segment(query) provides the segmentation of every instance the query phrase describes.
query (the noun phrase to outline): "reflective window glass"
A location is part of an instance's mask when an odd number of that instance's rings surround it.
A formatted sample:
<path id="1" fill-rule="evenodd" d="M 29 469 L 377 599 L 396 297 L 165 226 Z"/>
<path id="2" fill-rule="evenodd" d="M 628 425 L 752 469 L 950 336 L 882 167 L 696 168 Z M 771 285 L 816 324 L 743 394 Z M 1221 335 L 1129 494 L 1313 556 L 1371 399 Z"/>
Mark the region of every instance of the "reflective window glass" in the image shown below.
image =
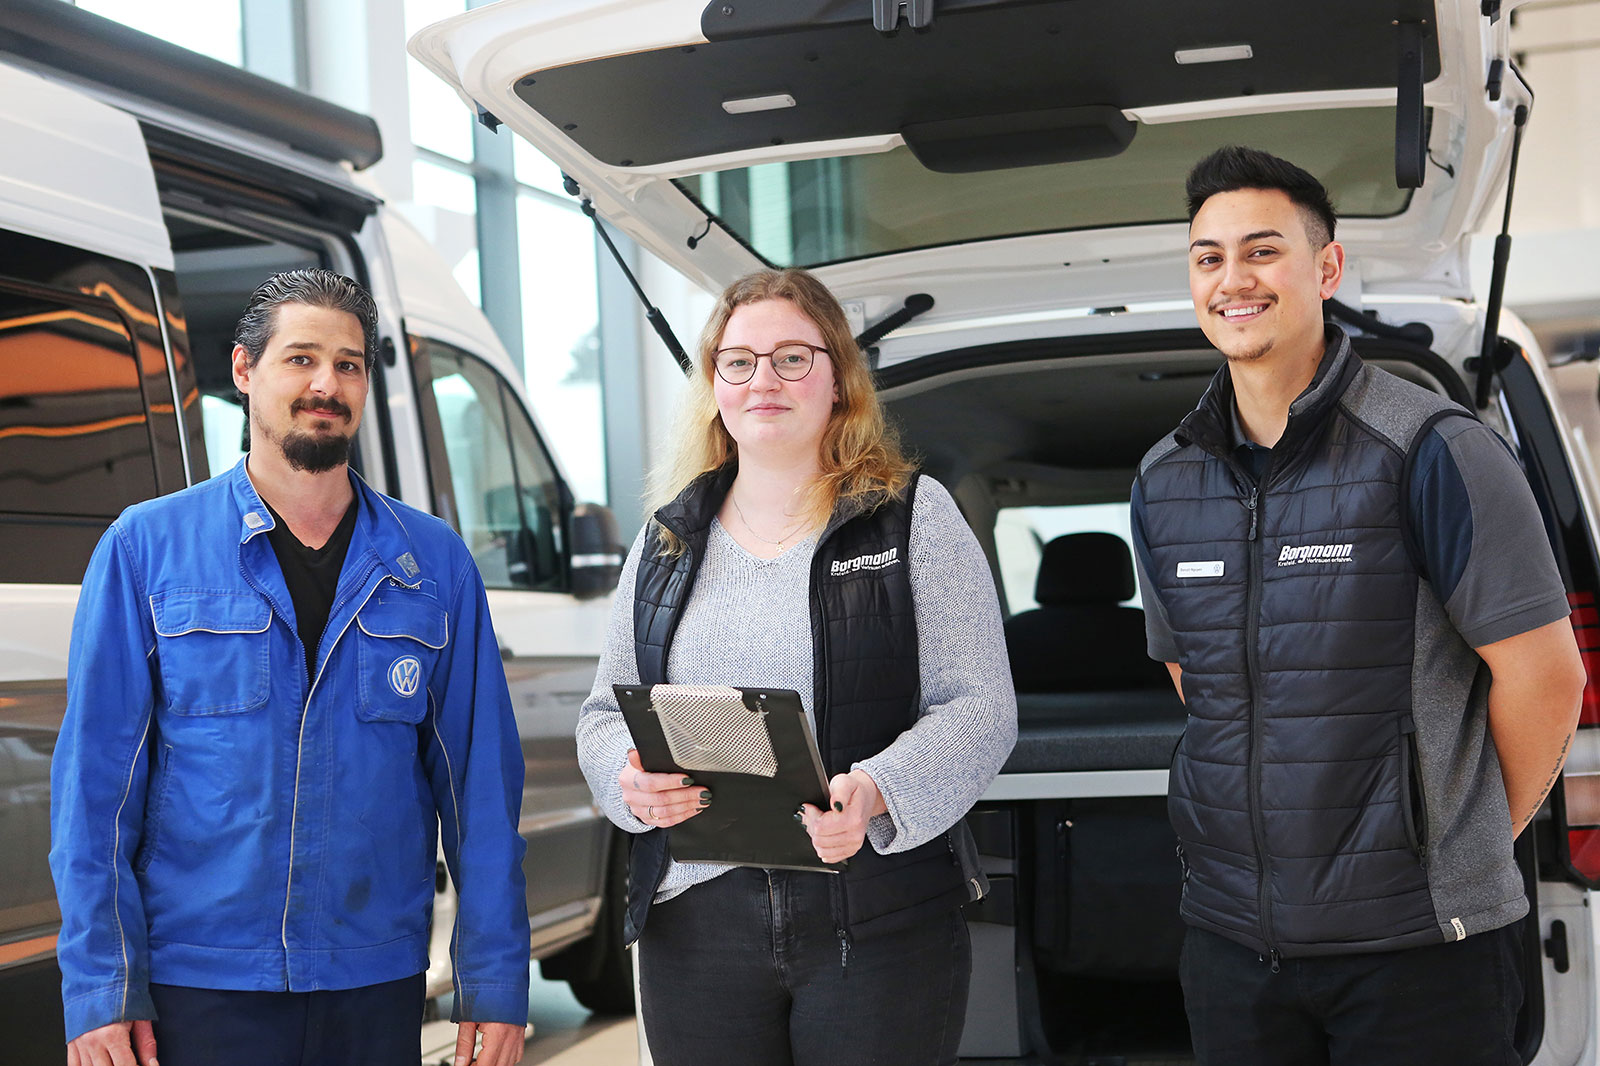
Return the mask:
<path id="1" fill-rule="evenodd" d="M 413 344 L 427 356 L 429 386 L 437 406 L 460 534 L 470 548 L 487 587 L 561 590 L 565 584 L 560 483 L 515 395 L 486 364 L 449 345 L 416 337 Z"/>
<path id="2" fill-rule="evenodd" d="M 131 504 L 156 494 L 149 428 L 141 389 L 139 353 L 125 319 L 105 301 L 66 295 L 58 298 L 0 281 L 0 511 L 23 514 L 112 517 Z M 164 366 L 162 352 L 151 352 L 157 370 Z"/>

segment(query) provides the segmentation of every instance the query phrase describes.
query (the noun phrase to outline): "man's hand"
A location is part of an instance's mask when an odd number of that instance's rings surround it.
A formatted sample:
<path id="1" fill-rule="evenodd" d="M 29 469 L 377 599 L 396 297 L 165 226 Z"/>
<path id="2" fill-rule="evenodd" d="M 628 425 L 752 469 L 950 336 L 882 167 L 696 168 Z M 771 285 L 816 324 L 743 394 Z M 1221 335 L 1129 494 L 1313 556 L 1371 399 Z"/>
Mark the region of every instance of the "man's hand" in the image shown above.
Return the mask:
<path id="1" fill-rule="evenodd" d="M 84 1033 L 67 1044 L 67 1066 L 158 1066 L 152 1024 L 148 1019 L 129 1022 L 116 1022 Z"/>
<path id="2" fill-rule="evenodd" d="M 488 1022 L 478 1023 L 468 1021 L 459 1023 L 456 1050 L 453 1061 L 455 1066 L 512 1066 L 521 1060 L 525 1046 L 525 1027 L 509 1023 Z M 482 1047 L 473 1055 L 476 1039 L 481 1033 Z"/>
<path id="3" fill-rule="evenodd" d="M 819 858 L 828 863 L 840 862 L 856 854 L 864 843 L 867 826 L 871 816 L 888 811 L 876 782 L 865 770 L 858 769 L 846 774 L 836 775 L 830 782 L 829 788 L 832 810 L 825 812 L 810 804 L 801 806 L 799 815 L 812 839 Z"/>
<path id="4" fill-rule="evenodd" d="M 653 773 L 643 770 L 637 750 L 629 749 L 626 762 L 618 776 L 623 798 L 635 816 L 652 827 L 668 827 L 683 822 L 703 810 L 712 801 L 709 790 L 695 787 L 691 778 L 681 773 Z"/>

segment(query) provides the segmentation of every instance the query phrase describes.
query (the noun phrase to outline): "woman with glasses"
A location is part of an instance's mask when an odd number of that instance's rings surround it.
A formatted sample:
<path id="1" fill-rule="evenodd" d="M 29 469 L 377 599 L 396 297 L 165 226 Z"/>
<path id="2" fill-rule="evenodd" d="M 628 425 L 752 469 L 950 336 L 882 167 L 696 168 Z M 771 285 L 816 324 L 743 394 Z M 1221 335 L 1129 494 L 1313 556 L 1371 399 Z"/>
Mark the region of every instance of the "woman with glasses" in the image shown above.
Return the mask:
<path id="1" fill-rule="evenodd" d="M 963 816 L 995 776 L 1015 741 L 1016 709 L 990 567 L 947 491 L 903 459 L 840 305 L 820 282 L 801 270 L 750 274 L 724 291 L 703 332 L 675 454 L 657 478 L 656 509 L 626 560 L 596 682 L 577 725 L 580 761 L 598 802 L 617 825 L 633 833 L 626 937 L 639 941 L 643 1023 L 656 1066 L 715 1063 L 935 1066 L 955 1062 L 965 1011 L 971 952 L 959 906 L 987 889 Z M 799 692 L 830 776 L 829 810 L 806 805 L 796 815 L 821 861 L 848 864 L 841 874 L 674 862 L 667 851 L 671 828 L 718 801 L 688 776 L 644 772 L 617 706 L 612 685 L 664 683 L 784 687 Z"/>

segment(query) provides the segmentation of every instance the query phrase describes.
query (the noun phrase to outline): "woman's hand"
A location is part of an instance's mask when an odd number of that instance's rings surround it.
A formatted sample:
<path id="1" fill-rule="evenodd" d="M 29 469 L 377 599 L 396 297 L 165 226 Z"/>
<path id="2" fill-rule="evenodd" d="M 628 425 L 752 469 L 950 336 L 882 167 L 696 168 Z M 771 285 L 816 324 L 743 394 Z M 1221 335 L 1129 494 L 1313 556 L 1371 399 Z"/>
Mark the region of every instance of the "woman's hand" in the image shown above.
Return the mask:
<path id="1" fill-rule="evenodd" d="M 658 828 L 670 827 L 684 821 L 698 813 L 711 803 L 710 790 L 695 787 L 692 778 L 679 773 L 651 773 L 643 769 L 636 749 L 630 749 L 624 766 L 618 776 L 624 801 L 635 816 L 648 825 Z"/>
<path id="2" fill-rule="evenodd" d="M 847 774 L 836 775 L 830 782 L 829 790 L 832 810 L 823 811 L 810 804 L 803 805 L 798 813 L 812 839 L 817 854 L 824 862 L 835 863 L 845 860 L 857 853 L 864 843 L 867 826 L 871 816 L 886 812 L 887 808 L 877 784 L 865 770 L 857 769 Z"/>

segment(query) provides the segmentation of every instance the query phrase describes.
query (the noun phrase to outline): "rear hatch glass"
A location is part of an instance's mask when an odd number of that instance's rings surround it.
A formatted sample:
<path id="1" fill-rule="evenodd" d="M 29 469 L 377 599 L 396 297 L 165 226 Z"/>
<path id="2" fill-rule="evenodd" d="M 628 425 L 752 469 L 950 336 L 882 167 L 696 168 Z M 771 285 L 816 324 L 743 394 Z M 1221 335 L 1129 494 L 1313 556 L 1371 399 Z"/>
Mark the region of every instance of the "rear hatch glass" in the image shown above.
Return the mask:
<path id="1" fill-rule="evenodd" d="M 1390 217 L 1404 211 L 1412 192 L 1395 186 L 1393 148 L 1394 108 L 1371 107 L 1245 115 L 1143 126 L 1124 152 L 1108 158 L 968 173 L 946 173 L 925 168 L 906 145 L 881 153 L 763 164 L 677 178 L 678 186 L 771 265 L 814 267 L 860 257 L 977 240 L 1066 230 L 1185 221 L 1182 182 L 1193 162 L 1221 144 L 1247 144 L 1293 160 L 1322 177 L 1344 218 Z"/>

